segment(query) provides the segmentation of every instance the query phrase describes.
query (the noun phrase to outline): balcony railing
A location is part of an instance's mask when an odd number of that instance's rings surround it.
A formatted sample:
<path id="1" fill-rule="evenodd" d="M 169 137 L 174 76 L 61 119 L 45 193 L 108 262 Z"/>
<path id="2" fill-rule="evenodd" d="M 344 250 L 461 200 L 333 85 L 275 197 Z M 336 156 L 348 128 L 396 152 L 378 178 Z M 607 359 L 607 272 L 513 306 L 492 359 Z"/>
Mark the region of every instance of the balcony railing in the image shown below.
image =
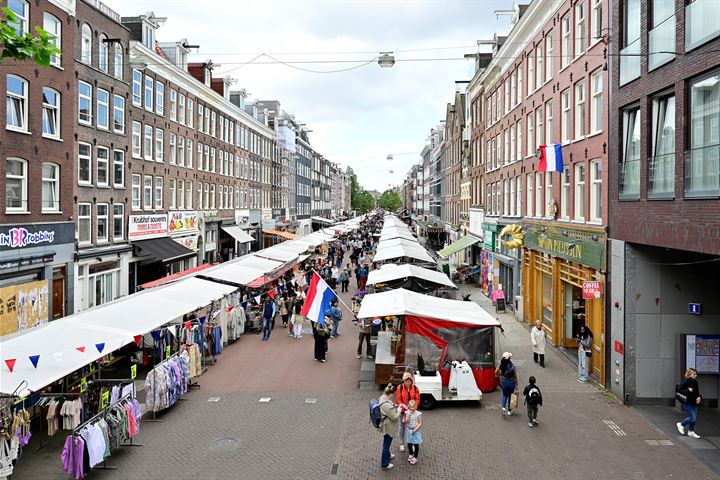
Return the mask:
<path id="1" fill-rule="evenodd" d="M 638 199 L 640 190 L 640 160 L 634 160 L 632 161 L 624 162 L 620 163 L 619 188 L 619 195 L 620 199 Z"/>
<path id="2" fill-rule="evenodd" d="M 720 196 L 720 145 L 714 145 L 695 149 L 686 152 L 685 167 L 685 195 L 688 197 L 703 197 L 710 196 L 715 197 Z"/>
<path id="3" fill-rule="evenodd" d="M 660 155 L 650 158 L 648 165 L 648 198 L 670 198 L 674 197 L 675 175 L 675 153 Z"/>
<path id="4" fill-rule="evenodd" d="M 685 7 L 685 36 L 686 50 L 690 50 L 720 35 L 720 3 L 716 0 L 696 0 Z"/>
<path id="5" fill-rule="evenodd" d="M 652 70 L 670 61 L 675 58 L 676 42 L 676 28 L 675 15 L 673 15 L 649 32 L 649 46 L 648 69 Z"/>
<path id="6" fill-rule="evenodd" d="M 620 85 L 623 85 L 635 79 L 640 77 L 641 72 L 640 63 L 640 51 L 641 43 L 639 38 L 620 51 Z"/>

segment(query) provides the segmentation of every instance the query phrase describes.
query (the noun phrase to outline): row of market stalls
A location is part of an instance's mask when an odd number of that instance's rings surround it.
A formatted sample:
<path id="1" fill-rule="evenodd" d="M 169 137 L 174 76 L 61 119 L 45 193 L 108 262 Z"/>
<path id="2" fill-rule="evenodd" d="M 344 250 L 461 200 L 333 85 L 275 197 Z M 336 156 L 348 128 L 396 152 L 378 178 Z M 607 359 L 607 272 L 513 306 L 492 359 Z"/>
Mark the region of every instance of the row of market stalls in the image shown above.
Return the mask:
<path id="1" fill-rule="evenodd" d="M 378 327 L 375 361 L 375 380 L 377 384 L 400 383 L 404 372 L 410 371 L 416 374 L 416 382 L 421 389 L 421 399 L 425 408 L 430 408 L 436 400 L 479 400 L 483 391 L 491 391 L 497 387 L 497 380 L 494 375 L 496 350 L 500 323 L 475 303 L 448 299 L 448 291 L 457 288 L 447 275 L 437 270 L 436 261 L 422 245 L 402 220 L 392 215 L 386 215 L 373 261 L 379 268 L 370 272 L 367 284 L 377 293 L 370 293 L 363 298 L 357 317 L 363 322 L 369 322 Z M 461 363 L 465 369 L 465 386 L 457 380 Z"/>
<path id="2" fill-rule="evenodd" d="M 125 415 L 125 424 L 120 426 L 124 446 L 132 441 L 130 424 L 139 425 L 140 401 L 153 416 L 170 407 L 191 388 L 199 385 L 198 380 L 216 361 L 225 346 L 238 339 L 252 323 L 264 295 L 280 295 L 302 287 L 304 283 L 304 267 L 335 238 L 359 228 L 364 217 L 358 217 L 244 256 L 222 264 L 195 270 L 186 275 L 169 277 L 155 286 L 149 284 L 143 291 L 15 335 L 0 338 L 0 426 L 22 424 L 23 435 L 32 430 L 32 439 L 27 448 L 40 449 L 51 443 L 55 434 L 64 431 L 77 442 L 87 429 L 107 420 L 126 406 L 139 414 L 135 424 Z M 0 436 L 0 448 L 11 448 L 16 435 Z M 71 408 L 79 413 L 71 418 L 63 414 Z M 62 428 L 57 428 L 55 418 L 59 418 Z M 23 449 L 13 448 L 16 457 Z"/>

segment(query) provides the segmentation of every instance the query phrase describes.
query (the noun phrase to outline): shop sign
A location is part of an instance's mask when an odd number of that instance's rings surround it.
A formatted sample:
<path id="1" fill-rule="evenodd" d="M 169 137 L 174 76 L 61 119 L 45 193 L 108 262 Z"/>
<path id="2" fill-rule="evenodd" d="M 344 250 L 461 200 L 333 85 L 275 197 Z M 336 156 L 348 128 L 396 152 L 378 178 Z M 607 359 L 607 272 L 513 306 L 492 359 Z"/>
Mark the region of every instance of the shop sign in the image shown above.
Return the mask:
<path id="1" fill-rule="evenodd" d="M 192 232 L 197 232 L 199 228 L 199 217 L 197 212 L 183 212 L 179 211 L 177 212 L 170 212 L 168 215 L 168 230 L 171 235 Z"/>
<path id="2" fill-rule="evenodd" d="M 602 282 L 598 281 L 584 281 L 582 284 L 582 299 L 599 299 L 602 294 Z"/>
<path id="3" fill-rule="evenodd" d="M 133 215 L 129 216 L 129 233 L 128 235 L 130 240 L 141 240 L 167 236 L 168 215 L 162 214 L 154 215 Z"/>
<path id="4" fill-rule="evenodd" d="M 605 243 L 579 238 L 571 238 L 564 236 L 551 235 L 534 231 L 527 231 L 524 238 L 526 248 L 542 252 L 568 260 L 573 261 L 601 270 L 605 270 L 606 266 L 606 252 Z"/>
<path id="5" fill-rule="evenodd" d="M 196 252 L 198 248 L 198 235 L 189 235 L 187 236 L 175 237 L 172 239 L 176 242 L 193 251 Z"/>
<path id="6" fill-rule="evenodd" d="M 0 226 L 0 250 L 13 250 L 36 247 L 46 245 L 54 245 L 66 243 L 72 243 L 74 240 L 74 226 L 72 222 L 67 223 L 47 224 L 29 224 L 21 226 Z"/>
<path id="7" fill-rule="evenodd" d="M 130 368 L 130 376 L 131 380 L 134 380 L 136 378 L 137 374 L 137 364 L 133 364 Z"/>
<path id="8" fill-rule="evenodd" d="M 102 393 L 101 397 L 101 401 L 100 408 L 104 409 L 108 406 L 109 402 L 109 398 L 110 392 L 106 390 Z"/>
<path id="9" fill-rule="evenodd" d="M 39 264 L 44 263 L 50 263 L 54 261 L 55 254 L 49 254 L 45 255 L 32 257 L 25 257 L 12 260 L 5 261 L 0 264 L 0 271 L 8 269 L 16 268 Z"/>

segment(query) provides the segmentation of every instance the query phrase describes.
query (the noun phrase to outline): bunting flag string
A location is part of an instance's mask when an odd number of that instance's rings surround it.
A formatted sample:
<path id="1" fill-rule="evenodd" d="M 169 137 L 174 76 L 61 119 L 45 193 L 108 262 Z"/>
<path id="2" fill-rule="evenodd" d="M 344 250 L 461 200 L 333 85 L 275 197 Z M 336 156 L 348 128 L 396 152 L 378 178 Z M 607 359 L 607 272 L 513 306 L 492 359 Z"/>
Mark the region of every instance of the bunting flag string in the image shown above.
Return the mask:
<path id="1" fill-rule="evenodd" d="M 189 330 L 193 329 L 192 328 L 192 322 L 188 321 L 186 321 L 185 323 L 184 321 L 184 326 Z"/>
<path id="2" fill-rule="evenodd" d="M 134 340 L 137 346 L 139 347 L 142 339 L 142 335 L 135 335 L 134 338 Z"/>
<path id="3" fill-rule="evenodd" d="M 12 373 L 16 362 L 16 359 L 14 358 L 12 359 L 6 359 L 5 361 L 6 365 L 10 372 L 11 373 Z"/>
<path id="4" fill-rule="evenodd" d="M 76 350 L 82 353 L 86 352 L 85 351 L 85 346 L 79 346 L 81 347 L 76 347 Z"/>
<path id="5" fill-rule="evenodd" d="M 39 362 L 40 355 L 32 355 L 28 357 L 36 370 Z"/>
<path id="6" fill-rule="evenodd" d="M 178 328 L 174 325 L 166 327 L 168 332 L 172 335 L 173 338 L 177 337 L 176 336 L 176 328 Z"/>
<path id="7" fill-rule="evenodd" d="M 59 363 L 62 361 L 63 356 L 63 352 L 61 351 L 57 352 L 55 352 L 52 354 L 56 361 Z"/>
<path id="8" fill-rule="evenodd" d="M 259 296 L 255 296 L 254 298 L 257 304 L 261 304 L 261 295 L 257 295 Z"/>
<path id="9" fill-rule="evenodd" d="M 104 349 L 105 345 L 105 343 L 103 342 L 101 343 L 99 343 L 95 344 L 96 347 L 98 351 L 98 353 L 102 353 Z"/>

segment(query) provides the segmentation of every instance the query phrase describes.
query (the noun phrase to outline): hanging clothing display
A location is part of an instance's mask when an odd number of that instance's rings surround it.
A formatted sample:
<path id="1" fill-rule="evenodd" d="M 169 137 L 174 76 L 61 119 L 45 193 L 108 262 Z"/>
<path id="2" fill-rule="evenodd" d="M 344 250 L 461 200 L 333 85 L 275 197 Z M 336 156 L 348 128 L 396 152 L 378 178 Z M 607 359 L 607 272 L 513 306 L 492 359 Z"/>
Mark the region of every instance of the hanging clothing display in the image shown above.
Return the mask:
<path id="1" fill-rule="evenodd" d="M 190 358 L 187 350 L 162 362 L 147 374 L 145 381 L 145 390 L 147 395 L 146 404 L 149 410 L 154 411 L 159 411 L 168 408 L 176 403 L 176 401 L 186 393 L 190 379 Z"/>
<path id="2" fill-rule="evenodd" d="M 186 346 L 189 357 L 189 375 L 190 379 L 198 378 L 202 373 L 201 358 L 202 358 L 199 347 L 196 343 L 192 345 L 188 345 Z"/>

